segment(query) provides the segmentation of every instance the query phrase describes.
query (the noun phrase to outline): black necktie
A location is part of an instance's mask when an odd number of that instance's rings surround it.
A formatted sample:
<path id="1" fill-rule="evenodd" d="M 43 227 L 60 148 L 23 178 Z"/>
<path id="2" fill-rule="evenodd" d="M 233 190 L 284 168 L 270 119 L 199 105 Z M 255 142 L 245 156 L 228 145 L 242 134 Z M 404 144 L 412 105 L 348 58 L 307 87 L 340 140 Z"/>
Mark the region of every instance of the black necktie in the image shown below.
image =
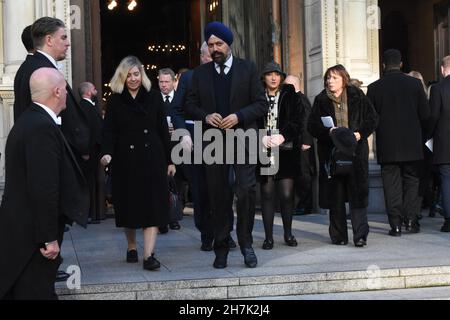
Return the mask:
<path id="1" fill-rule="evenodd" d="M 165 96 L 165 104 L 166 106 L 170 106 L 170 96 Z"/>
<path id="2" fill-rule="evenodd" d="M 227 67 L 223 64 L 221 64 L 219 65 L 220 69 L 220 74 L 221 76 L 225 76 L 225 69 Z"/>

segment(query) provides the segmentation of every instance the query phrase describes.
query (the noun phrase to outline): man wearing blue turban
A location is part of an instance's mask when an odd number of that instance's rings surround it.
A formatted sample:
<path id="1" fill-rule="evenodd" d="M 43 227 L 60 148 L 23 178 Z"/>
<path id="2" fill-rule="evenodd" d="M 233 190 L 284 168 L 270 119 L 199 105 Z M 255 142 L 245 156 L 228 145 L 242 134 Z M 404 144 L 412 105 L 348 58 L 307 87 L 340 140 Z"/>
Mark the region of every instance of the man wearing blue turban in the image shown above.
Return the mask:
<path id="1" fill-rule="evenodd" d="M 213 61 L 200 66 L 194 70 L 191 88 L 184 107 L 186 114 L 196 120 L 204 121 L 204 129 L 219 128 L 225 138 L 225 130 L 240 129 L 245 131 L 258 129 L 256 120 L 266 115 L 268 111 L 268 105 L 264 95 L 264 91 L 254 64 L 248 61 L 232 56 L 231 47 L 233 40 L 233 34 L 229 28 L 220 22 L 211 22 L 206 26 L 204 35 Z M 229 179 L 230 167 L 234 173 L 235 179 L 235 193 L 237 197 L 237 224 L 236 228 L 239 245 L 247 267 L 254 268 L 257 264 L 257 258 L 252 247 L 253 241 L 252 234 L 255 212 L 256 182 L 255 172 L 256 164 L 250 164 L 248 142 L 245 143 L 245 164 L 229 163 L 225 161 L 210 165 L 205 165 L 205 169 L 214 228 L 214 249 L 216 257 L 213 266 L 220 269 L 226 267 L 229 248 L 226 240 L 230 229 L 228 215 L 232 201 L 232 195 Z M 236 148 L 231 149 L 223 146 L 223 155 L 234 155 L 234 159 L 238 158 Z"/>

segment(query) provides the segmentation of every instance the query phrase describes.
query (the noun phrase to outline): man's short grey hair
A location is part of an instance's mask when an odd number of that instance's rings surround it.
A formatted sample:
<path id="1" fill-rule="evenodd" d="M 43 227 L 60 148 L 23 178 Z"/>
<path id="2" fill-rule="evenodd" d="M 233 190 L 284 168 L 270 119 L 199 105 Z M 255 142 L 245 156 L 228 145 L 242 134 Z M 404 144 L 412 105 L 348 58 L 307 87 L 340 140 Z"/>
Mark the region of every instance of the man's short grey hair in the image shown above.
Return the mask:
<path id="1" fill-rule="evenodd" d="M 444 57 L 442 61 L 442 67 L 446 69 L 450 69 L 450 55 L 445 57 Z"/>
<path id="2" fill-rule="evenodd" d="M 66 28 L 64 22 L 59 19 L 50 17 L 42 17 L 34 22 L 31 28 L 31 32 L 34 46 L 35 49 L 42 49 L 44 45 L 45 39 L 46 36 L 55 34 L 60 28 Z"/>
<path id="3" fill-rule="evenodd" d="M 88 82 L 84 82 L 80 84 L 78 90 L 80 96 L 82 97 L 91 90 L 91 89 L 94 85 L 92 83 Z"/>
<path id="4" fill-rule="evenodd" d="M 174 71 L 172 69 L 168 68 L 162 68 L 164 69 L 160 69 L 159 72 L 158 77 L 162 75 L 170 75 L 173 81 L 177 80 L 176 79 L 176 76 Z"/>

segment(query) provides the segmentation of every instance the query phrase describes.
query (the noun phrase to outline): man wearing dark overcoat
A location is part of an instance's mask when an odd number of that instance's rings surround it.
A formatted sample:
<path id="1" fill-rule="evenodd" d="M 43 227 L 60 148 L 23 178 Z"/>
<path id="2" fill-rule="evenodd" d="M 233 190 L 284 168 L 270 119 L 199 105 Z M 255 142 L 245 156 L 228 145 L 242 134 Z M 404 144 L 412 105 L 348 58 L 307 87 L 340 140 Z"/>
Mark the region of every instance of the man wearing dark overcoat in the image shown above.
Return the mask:
<path id="1" fill-rule="evenodd" d="M 377 161 L 381 166 L 385 201 L 391 229 L 388 233 L 392 236 L 401 236 L 402 221 L 406 220 L 406 230 L 413 234 L 421 231 L 418 221 L 421 205 L 421 199 L 419 195 L 419 175 L 420 161 L 424 158 L 423 151 L 425 125 L 430 115 L 430 110 L 424 90 L 420 81 L 401 72 L 402 63 L 400 50 L 390 49 L 384 53 L 383 62 L 385 74 L 381 79 L 369 85 L 367 95 L 373 104 L 379 116 L 379 125 L 376 132 Z"/>
<path id="2" fill-rule="evenodd" d="M 33 103 L 25 110 L 12 129 L 7 139 L 5 163 L 6 175 L 5 189 L 0 210 L 0 250 L 2 257 L 0 261 L 0 299 L 17 300 L 28 300 L 55 299 L 54 282 L 61 259 L 59 254 L 65 225 L 74 222 L 86 227 L 89 198 L 86 182 L 66 140 L 59 127 L 61 119 L 57 117 L 66 106 L 66 83 L 62 75 L 53 68 L 40 68 L 31 75 L 30 84 Z"/>

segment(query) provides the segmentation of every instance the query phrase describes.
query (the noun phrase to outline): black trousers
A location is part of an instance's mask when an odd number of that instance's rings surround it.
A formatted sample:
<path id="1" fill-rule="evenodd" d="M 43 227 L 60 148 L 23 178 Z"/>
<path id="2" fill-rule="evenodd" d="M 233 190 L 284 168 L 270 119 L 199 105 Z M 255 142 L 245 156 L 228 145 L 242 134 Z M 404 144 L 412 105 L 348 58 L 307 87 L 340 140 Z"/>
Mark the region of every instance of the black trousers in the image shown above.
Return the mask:
<path id="1" fill-rule="evenodd" d="M 335 194 L 336 203 L 330 210 L 330 221 L 329 232 L 332 242 L 339 242 L 343 241 L 348 242 L 347 218 L 345 202 L 347 197 L 351 191 L 350 190 L 350 185 L 347 177 L 341 177 L 332 179 L 332 189 Z M 367 214 L 367 208 L 354 208 L 352 203 L 350 200 L 350 211 L 353 233 L 353 241 L 356 242 L 360 239 L 364 239 L 366 242 L 369 232 L 369 228 Z"/>
<path id="2" fill-rule="evenodd" d="M 414 162 L 402 162 L 390 164 L 382 164 L 381 167 L 385 200 L 390 226 L 393 228 L 401 226 L 404 218 L 414 221 L 416 221 L 420 212 L 422 198 L 419 195 L 419 172 L 420 164 L 419 160 Z"/>
<path id="3" fill-rule="evenodd" d="M 233 192 L 229 184 L 230 172 L 230 165 L 222 164 L 215 164 L 211 165 L 205 165 L 205 168 L 212 219 L 214 234 L 214 247 L 217 248 L 227 247 L 226 240 L 228 238 L 230 230 L 230 210 L 232 211 Z M 234 172 L 235 182 L 235 192 L 237 199 L 237 218 L 236 231 L 239 244 L 241 248 L 247 248 L 252 246 L 253 240 L 252 234 L 255 214 L 256 182 L 255 171 L 256 165 L 232 165 L 231 167 Z"/>

